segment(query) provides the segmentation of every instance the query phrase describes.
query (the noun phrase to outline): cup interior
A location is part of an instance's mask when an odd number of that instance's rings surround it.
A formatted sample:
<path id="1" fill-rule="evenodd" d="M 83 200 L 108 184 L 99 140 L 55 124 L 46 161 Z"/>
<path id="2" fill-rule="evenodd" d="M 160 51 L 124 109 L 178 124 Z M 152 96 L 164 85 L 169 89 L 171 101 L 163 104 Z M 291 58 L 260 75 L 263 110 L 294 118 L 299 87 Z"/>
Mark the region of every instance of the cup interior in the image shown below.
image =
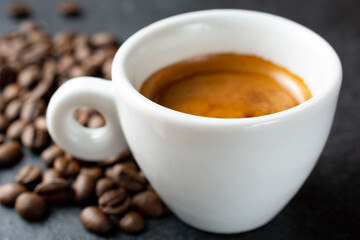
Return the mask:
<path id="1" fill-rule="evenodd" d="M 153 73 L 161 68 L 185 59 L 200 55 L 226 52 L 231 53 L 255 55 L 261 57 L 289 70 L 303 79 L 315 97 L 327 91 L 335 86 L 341 75 L 341 65 L 336 53 L 326 41 L 314 32 L 290 20 L 270 14 L 244 10 L 209 10 L 178 15 L 155 23 L 143 28 L 126 41 L 120 49 L 115 59 L 119 58 L 117 62 L 121 62 L 122 66 L 114 65 L 113 73 L 119 70 L 124 72 L 126 78 L 135 89 L 139 90 L 146 79 Z"/>

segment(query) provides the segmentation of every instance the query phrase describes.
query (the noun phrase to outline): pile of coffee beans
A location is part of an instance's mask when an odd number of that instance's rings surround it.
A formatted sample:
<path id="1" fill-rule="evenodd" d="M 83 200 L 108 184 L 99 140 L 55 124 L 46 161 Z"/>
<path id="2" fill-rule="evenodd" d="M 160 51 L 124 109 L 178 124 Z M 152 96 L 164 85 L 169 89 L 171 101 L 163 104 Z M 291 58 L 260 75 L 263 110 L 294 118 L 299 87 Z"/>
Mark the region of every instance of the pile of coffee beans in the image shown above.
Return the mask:
<path id="1" fill-rule="evenodd" d="M 24 166 L 14 177 L 16 183 L 8 183 L 0 186 L 0 203 L 8 207 L 13 207 L 20 216 L 29 221 L 42 220 L 48 213 L 48 207 L 54 205 L 77 204 L 84 208 L 80 216 L 80 221 L 87 230 L 99 234 L 103 234 L 119 229 L 130 234 L 141 232 L 146 227 L 145 218 L 157 218 L 164 214 L 164 205 L 147 181 L 129 150 L 97 163 L 89 162 L 79 159 L 64 151 L 52 142 L 46 127 L 46 107 L 51 96 L 58 87 L 71 78 L 86 75 L 110 79 L 110 74 L 112 59 L 119 46 L 118 41 L 110 33 L 98 33 L 91 36 L 69 32 L 61 32 L 52 37 L 33 22 L 28 21 L 21 24 L 18 30 L 0 36 L 0 87 L 2 91 L 0 98 L 0 168 L 6 168 L 15 164 L 22 159 L 22 148 L 26 147 L 37 153 L 48 168 L 44 169 L 39 165 Z M 95 110 L 84 106 L 74 112 L 75 119 L 81 124 L 89 128 L 103 127 L 106 123 L 102 115 Z"/>

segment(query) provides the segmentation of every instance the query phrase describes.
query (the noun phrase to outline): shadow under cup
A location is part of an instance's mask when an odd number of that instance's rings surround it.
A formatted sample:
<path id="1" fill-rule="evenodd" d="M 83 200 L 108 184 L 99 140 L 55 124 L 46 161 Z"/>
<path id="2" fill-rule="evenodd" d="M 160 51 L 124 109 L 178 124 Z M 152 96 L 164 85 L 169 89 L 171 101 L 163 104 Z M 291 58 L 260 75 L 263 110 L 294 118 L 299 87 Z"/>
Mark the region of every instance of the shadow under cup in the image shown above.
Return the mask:
<path id="1" fill-rule="evenodd" d="M 328 43 L 312 31 L 296 23 L 274 15 L 244 10 L 213 10 L 179 15 L 160 21 L 142 29 L 123 44 L 115 58 L 112 71 L 114 84 L 117 90 L 118 110 L 123 130 L 128 143 L 141 167 L 151 183 L 173 212 L 186 223 L 202 230 L 220 233 L 231 233 L 247 231 L 263 225 L 271 220 L 291 199 L 302 185 L 313 168 L 325 144 L 331 127 L 341 83 L 341 65 L 337 55 Z M 199 55 L 224 52 L 254 55 L 261 57 L 287 69 L 302 78 L 312 92 L 313 98 L 293 108 L 277 113 L 260 117 L 236 119 L 217 119 L 195 116 L 174 111 L 161 106 L 142 96 L 138 91 L 146 79 L 154 72 L 168 65 Z"/>

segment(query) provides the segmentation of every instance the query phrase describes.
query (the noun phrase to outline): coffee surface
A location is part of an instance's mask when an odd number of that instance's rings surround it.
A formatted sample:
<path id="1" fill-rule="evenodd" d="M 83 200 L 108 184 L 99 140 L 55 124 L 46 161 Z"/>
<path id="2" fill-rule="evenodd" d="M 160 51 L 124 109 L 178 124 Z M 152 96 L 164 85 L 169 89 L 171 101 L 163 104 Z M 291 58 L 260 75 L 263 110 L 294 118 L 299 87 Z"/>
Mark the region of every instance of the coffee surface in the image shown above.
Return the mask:
<path id="1" fill-rule="evenodd" d="M 241 55 L 229 53 L 222 53 L 191 58 L 160 69 L 149 77 L 142 86 L 140 91 L 144 96 L 161 105 L 168 108 L 189 114 L 207 117 L 222 118 L 241 118 L 261 116 L 278 112 L 294 107 L 311 98 L 312 96 L 310 91 L 302 79 L 283 68 L 261 58 L 249 55 Z"/>

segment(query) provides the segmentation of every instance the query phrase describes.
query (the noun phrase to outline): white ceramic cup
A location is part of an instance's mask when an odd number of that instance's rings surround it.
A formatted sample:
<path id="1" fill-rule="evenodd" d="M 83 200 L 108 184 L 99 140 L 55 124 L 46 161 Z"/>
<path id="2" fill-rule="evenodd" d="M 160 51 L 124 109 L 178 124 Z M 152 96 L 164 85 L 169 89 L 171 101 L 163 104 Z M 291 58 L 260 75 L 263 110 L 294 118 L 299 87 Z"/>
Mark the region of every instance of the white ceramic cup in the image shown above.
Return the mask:
<path id="1" fill-rule="evenodd" d="M 341 64 L 337 55 L 328 43 L 314 32 L 292 21 L 269 14 L 244 10 L 212 10 L 183 14 L 162 20 L 142 29 L 129 38 L 117 52 L 112 67 L 112 82 L 89 77 L 79 77 L 63 84 L 52 97 L 47 112 L 47 120 L 49 131 L 55 142 L 75 156 L 90 160 L 100 160 L 120 152 L 129 145 L 138 163 L 152 185 L 171 210 L 187 224 L 206 231 L 221 233 L 236 233 L 250 230 L 266 224 L 289 202 L 304 182 L 313 168 L 327 140 L 332 123 L 342 78 Z M 159 105 L 141 95 L 138 91 L 145 79 L 155 71 L 170 64 L 198 55 L 222 52 L 257 55 L 284 67 L 303 78 L 313 94 L 311 99 L 293 108 L 273 114 L 259 117 L 236 119 L 219 119 L 195 116 L 175 111 Z M 76 108 L 84 105 L 95 108 L 103 114 L 107 125 L 98 129 L 88 129 L 81 126 L 74 120 L 72 113 Z"/>

